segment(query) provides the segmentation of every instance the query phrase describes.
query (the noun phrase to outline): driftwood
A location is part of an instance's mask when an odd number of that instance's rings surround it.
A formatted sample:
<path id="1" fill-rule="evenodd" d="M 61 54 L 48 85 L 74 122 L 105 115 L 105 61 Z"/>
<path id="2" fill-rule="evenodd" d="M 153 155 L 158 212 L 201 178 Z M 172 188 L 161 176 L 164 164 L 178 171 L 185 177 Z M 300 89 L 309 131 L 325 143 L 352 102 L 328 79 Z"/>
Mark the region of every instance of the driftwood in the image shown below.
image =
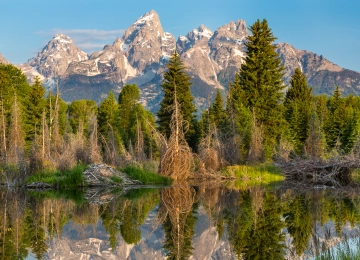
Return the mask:
<path id="1" fill-rule="evenodd" d="M 360 157 L 352 155 L 348 155 L 346 156 L 338 156 L 330 159 L 310 158 L 302 159 L 304 158 L 298 158 L 288 161 L 278 161 L 276 165 L 280 167 L 288 182 L 301 183 L 308 185 L 344 186 L 348 185 L 352 182 L 351 177 L 351 173 L 353 169 L 360 168 Z"/>

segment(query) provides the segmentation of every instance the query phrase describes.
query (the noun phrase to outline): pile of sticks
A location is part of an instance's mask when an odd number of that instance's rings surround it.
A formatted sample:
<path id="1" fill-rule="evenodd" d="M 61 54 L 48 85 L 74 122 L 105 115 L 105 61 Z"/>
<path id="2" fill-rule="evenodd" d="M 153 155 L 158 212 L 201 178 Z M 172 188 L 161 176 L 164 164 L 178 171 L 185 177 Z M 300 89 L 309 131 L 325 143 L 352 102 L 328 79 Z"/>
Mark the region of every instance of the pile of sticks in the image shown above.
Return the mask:
<path id="1" fill-rule="evenodd" d="M 351 174 L 353 169 L 360 168 L 360 159 L 358 156 L 348 155 L 346 156 L 340 156 L 329 159 L 311 158 L 298 158 L 288 161 L 281 161 L 277 162 L 277 166 L 279 166 L 285 176 L 287 181 L 311 185 L 342 186 L 352 183 Z"/>

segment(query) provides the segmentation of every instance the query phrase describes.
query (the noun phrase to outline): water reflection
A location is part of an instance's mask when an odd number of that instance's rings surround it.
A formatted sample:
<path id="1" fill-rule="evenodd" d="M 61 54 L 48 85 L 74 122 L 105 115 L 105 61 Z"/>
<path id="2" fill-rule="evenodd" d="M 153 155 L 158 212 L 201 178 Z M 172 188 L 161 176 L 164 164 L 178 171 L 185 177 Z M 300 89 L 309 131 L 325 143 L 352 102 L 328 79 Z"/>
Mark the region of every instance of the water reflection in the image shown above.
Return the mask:
<path id="1" fill-rule="evenodd" d="M 163 246 L 165 254 L 169 259 L 188 259 L 192 254 L 193 247 L 192 246 L 192 238 L 195 233 L 194 228 L 197 219 L 196 212 L 199 204 L 194 204 L 196 192 L 194 188 L 188 185 L 182 186 L 162 189 L 160 192 L 160 204 L 158 210 L 158 220 L 163 223 L 163 227 L 165 232 L 165 241 Z"/>
<path id="2" fill-rule="evenodd" d="M 266 190 L 260 186 L 241 190 L 231 189 L 216 184 L 202 184 L 197 186 L 183 185 L 161 189 L 141 189 L 129 191 L 97 192 L 99 199 L 91 200 L 91 196 L 79 192 L 62 194 L 57 192 L 31 193 L 20 190 L 0 190 L 0 259 L 26 259 L 30 254 L 39 259 L 77 259 L 81 256 L 88 258 L 97 256 L 106 259 L 188 259 L 191 255 L 195 259 L 211 258 L 216 259 L 298 259 L 305 259 L 318 254 L 339 242 L 346 236 L 356 236 L 360 234 L 358 224 L 360 220 L 360 196 L 356 193 L 345 194 L 331 190 L 313 191 L 300 193 L 290 190 Z M 90 198 L 91 203 L 83 197 Z"/>

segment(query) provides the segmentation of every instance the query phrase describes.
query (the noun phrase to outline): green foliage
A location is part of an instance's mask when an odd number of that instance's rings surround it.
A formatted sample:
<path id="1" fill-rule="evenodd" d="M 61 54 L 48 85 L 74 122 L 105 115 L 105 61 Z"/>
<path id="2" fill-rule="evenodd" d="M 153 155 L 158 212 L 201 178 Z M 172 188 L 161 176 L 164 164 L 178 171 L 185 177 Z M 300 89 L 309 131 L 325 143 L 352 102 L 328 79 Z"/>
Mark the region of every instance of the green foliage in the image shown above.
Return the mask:
<path id="1" fill-rule="evenodd" d="M 229 238 L 235 253 L 239 258 L 246 259 L 284 259 L 284 253 L 285 247 L 284 243 L 285 239 L 284 235 L 281 231 L 284 226 L 284 224 L 281 218 L 281 206 L 280 201 L 276 198 L 275 194 L 269 192 L 265 193 L 252 193 L 248 190 L 239 193 L 239 197 L 234 203 L 231 210 L 226 218 L 228 226 Z M 260 201 L 262 205 L 257 205 Z"/>
<path id="2" fill-rule="evenodd" d="M 169 214 L 164 222 L 163 226 L 165 233 L 165 241 L 163 246 L 167 259 L 174 260 L 183 260 L 187 259 L 191 256 L 194 249 L 192 246 L 192 238 L 195 234 L 195 226 L 197 219 L 197 211 L 199 204 L 197 203 L 193 205 L 192 210 L 188 215 L 181 213 L 179 215 L 179 219 L 184 219 L 185 217 L 185 222 L 183 228 L 179 228 L 178 226 L 174 226 L 170 219 Z M 176 241 L 175 237 L 181 241 L 180 248 Z"/>
<path id="3" fill-rule="evenodd" d="M 134 113 L 139 101 L 140 97 L 140 91 L 136 84 L 126 84 L 122 89 L 119 95 L 118 104 L 119 102 L 119 120 L 118 124 L 121 137 L 122 138 L 126 148 L 129 148 L 130 144 L 131 137 L 131 133 L 129 133 L 131 126 L 131 122 L 134 116 Z"/>
<path id="4" fill-rule="evenodd" d="M 42 182 L 50 184 L 56 187 L 61 189 L 75 187 L 84 186 L 84 180 L 83 173 L 88 166 L 82 165 L 78 165 L 73 168 L 66 170 L 62 172 L 60 171 L 46 172 L 42 171 L 34 174 L 34 175 L 28 177 L 25 181 L 26 184 L 37 182 Z"/>
<path id="5" fill-rule="evenodd" d="M 74 134 L 78 131 L 80 127 L 83 128 L 85 136 L 89 131 L 89 124 L 92 118 L 96 117 L 98 108 L 96 102 L 92 100 L 75 100 L 70 104 L 68 109 L 69 115 L 69 122 Z"/>
<path id="6" fill-rule="evenodd" d="M 290 202 L 289 208 L 288 212 L 284 214 L 286 225 L 290 234 L 294 239 L 294 247 L 298 256 L 301 256 L 305 251 L 308 245 L 309 240 L 311 236 L 313 228 L 313 220 L 312 222 L 309 206 L 306 199 L 302 196 L 298 196 Z"/>
<path id="7" fill-rule="evenodd" d="M 162 184 L 167 185 L 171 184 L 171 179 L 163 176 L 161 176 L 153 172 L 148 171 L 135 166 L 128 166 L 121 170 L 128 175 L 131 179 L 138 180 L 142 182 L 142 184 Z"/>
<path id="8" fill-rule="evenodd" d="M 121 184 L 123 180 L 118 176 L 112 176 L 111 175 L 110 180 L 116 183 Z"/>
<path id="9" fill-rule="evenodd" d="M 140 188 L 138 189 L 131 189 L 126 193 L 122 196 L 125 198 L 131 200 L 138 199 L 143 197 L 152 196 L 159 191 L 158 190 L 157 188 Z"/>
<path id="10" fill-rule="evenodd" d="M 25 101 L 26 111 L 26 125 L 25 129 L 27 142 L 35 138 L 36 131 L 40 128 L 41 124 L 42 115 L 45 109 L 46 101 L 44 97 L 45 95 L 45 90 L 41 83 L 40 79 L 36 77 L 35 82 L 31 87 L 31 89 Z"/>
<path id="11" fill-rule="evenodd" d="M 312 89 L 308 86 L 307 81 L 305 75 L 297 67 L 290 81 L 291 86 L 287 92 L 284 102 L 285 110 L 285 118 L 289 124 L 290 132 L 295 149 L 298 154 L 304 154 L 304 146 L 309 134 L 311 114 L 313 104 Z"/>
<path id="12" fill-rule="evenodd" d="M 279 168 L 275 166 L 267 164 L 262 165 L 256 165 L 252 166 L 246 165 L 242 165 L 228 166 L 222 173 L 223 176 L 232 179 L 240 179 L 235 181 L 235 183 L 229 183 L 229 187 L 234 186 L 237 188 L 242 189 L 247 188 L 253 186 L 274 184 L 283 181 L 285 178 L 281 173 Z"/>
<path id="13" fill-rule="evenodd" d="M 99 107 L 98 114 L 97 116 L 99 133 L 100 133 L 104 136 L 107 136 L 110 130 L 113 129 L 115 132 L 118 121 L 119 113 L 119 107 L 116 100 L 115 96 L 112 91 L 110 91 L 109 96 L 102 101 Z"/>
<path id="14" fill-rule="evenodd" d="M 167 65 L 167 70 L 164 74 L 164 78 L 161 85 L 164 93 L 164 97 L 160 105 L 160 109 L 157 113 L 159 129 L 167 138 L 171 135 L 170 126 L 171 117 L 173 113 L 175 102 L 175 90 L 178 104 L 179 102 L 180 108 L 180 112 L 183 118 L 183 123 L 184 129 L 188 129 L 185 134 L 186 141 L 193 150 L 197 150 L 200 135 L 199 126 L 195 116 L 196 109 L 193 103 L 193 97 L 190 90 L 191 83 L 190 79 L 185 70 L 186 69 L 181 60 L 179 54 L 175 51 L 171 57 Z"/>
<path id="15" fill-rule="evenodd" d="M 119 115 L 118 126 L 120 135 L 127 149 L 130 150 L 130 148 L 136 148 L 138 144 L 144 142 L 144 147 L 139 150 L 143 150 L 148 157 L 151 157 L 155 151 L 155 144 L 151 134 L 151 127 L 155 127 L 155 120 L 153 114 L 145 109 L 139 102 L 140 96 L 140 91 L 138 87 L 134 84 L 130 85 L 128 84 L 123 87 L 120 93 L 119 98 Z"/>
<path id="16" fill-rule="evenodd" d="M 233 94 L 234 102 L 240 102 L 251 111 L 254 111 L 257 121 L 255 125 L 263 127 L 263 141 L 266 161 L 272 157 L 274 150 L 282 131 L 283 122 L 283 107 L 281 103 L 283 96 L 283 91 L 284 85 L 282 80 L 283 74 L 283 67 L 279 58 L 275 50 L 273 43 L 276 39 L 270 29 L 266 20 L 262 21 L 258 20 L 250 27 L 251 35 L 247 37 L 245 45 L 247 49 L 245 61 L 241 68 L 238 80 L 239 88 Z"/>
<path id="17" fill-rule="evenodd" d="M 14 96 L 16 95 L 19 101 L 22 103 L 29 93 L 31 88 L 29 84 L 26 79 L 26 76 L 22 72 L 22 71 L 13 65 L 9 64 L 9 65 L 0 64 L 0 100 L 3 104 L 5 110 L 8 114 L 8 117 L 14 100 Z"/>
<path id="18" fill-rule="evenodd" d="M 37 191 L 27 190 L 26 192 L 38 200 L 43 201 L 47 199 L 52 199 L 59 200 L 63 199 L 73 201 L 75 204 L 80 205 L 86 202 L 86 200 L 84 197 L 84 191 L 81 189 L 78 188 L 74 189 L 54 189 L 42 191 Z"/>

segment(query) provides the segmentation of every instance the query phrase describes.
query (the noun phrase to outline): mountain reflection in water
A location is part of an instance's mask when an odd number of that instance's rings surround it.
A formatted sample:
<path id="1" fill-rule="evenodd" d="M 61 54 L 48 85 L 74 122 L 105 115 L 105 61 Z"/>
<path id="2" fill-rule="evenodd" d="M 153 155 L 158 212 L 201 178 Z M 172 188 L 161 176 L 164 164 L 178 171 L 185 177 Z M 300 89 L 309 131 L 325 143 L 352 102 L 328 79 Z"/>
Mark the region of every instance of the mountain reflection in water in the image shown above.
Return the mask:
<path id="1" fill-rule="evenodd" d="M 259 186 L 240 190 L 226 188 L 211 184 L 203 184 L 198 186 L 182 185 L 159 189 L 155 188 L 137 189 L 126 192 L 119 190 L 114 191 L 68 192 L 63 194 L 57 191 L 33 192 L 4 189 L 0 190 L 0 259 L 83 259 L 189 259 L 266 259 L 307 259 L 338 243 L 346 237 L 359 236 L 360 206 L 360 195 L 321 190 L 298 193 L 291 190 L 270 190 Z"/>

